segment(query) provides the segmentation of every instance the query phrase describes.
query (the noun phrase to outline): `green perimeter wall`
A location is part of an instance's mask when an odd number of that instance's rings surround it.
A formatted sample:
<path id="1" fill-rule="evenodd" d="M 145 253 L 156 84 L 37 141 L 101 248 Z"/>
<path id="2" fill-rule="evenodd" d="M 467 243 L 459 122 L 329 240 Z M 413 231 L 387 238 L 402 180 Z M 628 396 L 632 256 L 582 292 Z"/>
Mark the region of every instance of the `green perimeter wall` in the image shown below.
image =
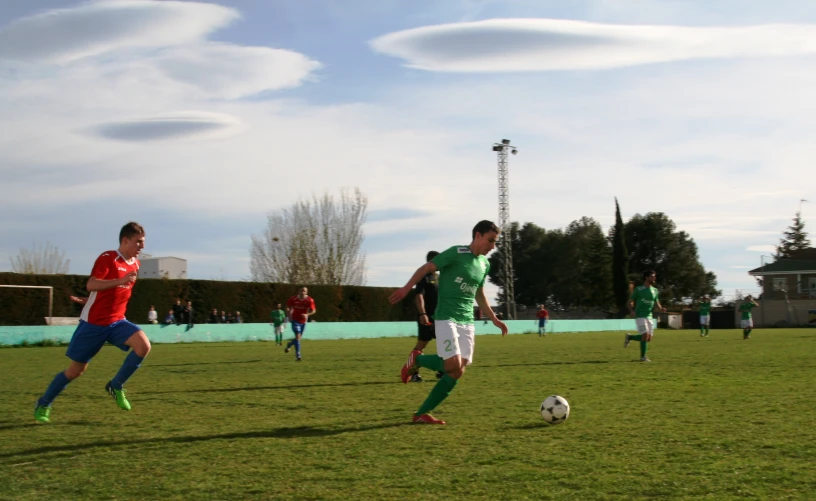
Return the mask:
<path id="1" fill-rule="evenodd" d="M 141 325 L 149 339 L 154 343 L 255 341 L 260 340 L 274 340 L 273 328 L 268 323 L 247 323 L 243 324 L 199 324 L 188 330 L 185 326 Z M 313 322 L 308 324 L 303 338 L 307 340 L 321 340 L 388 337 L 415 337 L 417 332 L 416 322 Z M 0 345 L 19 345 L 25 343 L 33 344 L 46 340 L 67 343 L 75 330 L 76 326 L 0 326 Z M 636 330 L 635 322 L 632 318 L 618 320 L 550 320 L 547 325 L 547 333 Z M 537 321 L 507 321 L 510 332 L 516 334 L 537 332 Z M 480 322 L 476 322 L 476 334 L 499 334 L 499 329 L 489 323 Z M 291 338 L 292 334 L 287 324 L 285 338 Z"/>

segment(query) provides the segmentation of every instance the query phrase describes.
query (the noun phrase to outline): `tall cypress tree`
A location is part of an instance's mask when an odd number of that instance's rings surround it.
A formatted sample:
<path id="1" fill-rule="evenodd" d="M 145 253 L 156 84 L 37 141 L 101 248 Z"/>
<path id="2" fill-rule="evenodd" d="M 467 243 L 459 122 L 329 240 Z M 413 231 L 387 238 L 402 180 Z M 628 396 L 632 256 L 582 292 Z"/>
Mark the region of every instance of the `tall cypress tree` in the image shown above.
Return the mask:
<path id="1" fill-rule="evenodd" d="M 794 252 L 805 249 L 810 248 L 810 243 L 807 232 L 804 231 L 805 224 L 801 217 L 801 213 L 797 212 L 793 220 L 793 224 L 789 226 L 787 230 L 783 232 L 784 238 L 780 239 L 780 243 L 776 248 L 776 253 L 775 258 L 780 259 L 789 258 Z"/>
<path id="2" fill-rule="evenodd" d="M 624 227 L 617 198 L 615 198 L 616 213 L 615 216 L 615 224 L 612 237 L 613 256 L 612 263 L 612 269 L 613 289 L 616 307 L 618 307 L 620 318 L 624 318 L 628 313 L 628 301 L 630 296 L 628 274 L 628 253 L 626 248 Z"/>

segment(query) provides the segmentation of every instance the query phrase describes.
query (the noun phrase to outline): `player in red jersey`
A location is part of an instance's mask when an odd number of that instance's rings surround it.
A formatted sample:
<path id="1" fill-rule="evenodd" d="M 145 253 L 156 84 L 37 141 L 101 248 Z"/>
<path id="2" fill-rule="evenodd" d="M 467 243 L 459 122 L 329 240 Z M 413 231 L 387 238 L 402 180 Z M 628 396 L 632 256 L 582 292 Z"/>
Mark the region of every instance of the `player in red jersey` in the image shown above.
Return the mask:
<path id="1" fill-rule="evenodd" d="M 136 325 L 125 319 L 125 312 L 139 268 L 138 256 L 145 244 L 145 232 L 141 225 L 129 221 L 120 231 L 118 249 L 102 253 L 96 260 L 86 287 L 90 293 L 80 316 L 80 323 L 73 335 L 66 353 L 71 361 L 68 369 L 56 375 L 43 396 L 38 400 L 35 410 L 35 418 L 38 422 L 49 423 L 52 402 L 70 382 L 83 374 L 93 356 L 108 342 L 125 351 L 132 350 L 126 357 L 121 368 L 105 388 L 122 410 L 130 410 L 131 406 L 126 397 L 123 385 L 138 368 L 152 347 L 145 333 Z"/>
<path id="2" fill-rule="evenodd" d="M 546 325 L 549 318 L 549 313 L 546 309 L 544 304 L 541 304 L 539 309 L 536 314 L 538 321 L 538 331 L 539 337 L 546 336 Z"/>
<path id="3" fill-rule="evenodd" d="M 296 361 L 302 361 L 300 344 L 301 338 L 309 316 L 316 313 L 316 309 L 315 304 L 312 298 L 308 296 L 308 287 L 302 287 L 297 295 L 290 298 L 287 302 L 287 311 L 295 338 L 287 343 L 285 353 L 289 352 L 292 346 L 295 346 L 296 354 Z"/>

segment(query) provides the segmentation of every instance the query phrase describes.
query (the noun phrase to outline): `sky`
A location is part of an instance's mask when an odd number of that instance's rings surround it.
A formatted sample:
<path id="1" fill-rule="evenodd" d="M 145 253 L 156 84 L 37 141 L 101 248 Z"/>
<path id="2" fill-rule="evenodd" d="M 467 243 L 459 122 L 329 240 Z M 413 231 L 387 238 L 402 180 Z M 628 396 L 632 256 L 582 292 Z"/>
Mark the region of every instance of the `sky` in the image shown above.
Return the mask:
<path id="1" fill-rule="evenodd" d="M 816 11 L 811 0 L 494 0 L 223 0 L 217 3 L 139 0 L 4 0 L 0 5 L 0 271 L 9 271 L 20 249 L 50 243 L 64 251 L 72 274 L 87 274 L 101 251 L 115 248 L 119 228 L 130 219 L 147 229 L 146 253 L 187 259 L 190 279 L 248 280 L 250 238 L 265 231 L 267 215 L 304 198 L 358 187 L 369 199 L 366 233 L 367 286 L 402 286 L 430 250 L 468 243 L 475 221 L 498 218 L 497 159 L 491 145 L 507 137 L 519 151 L 509 162 L 510 219 L 555 230 L 587 215 L 607 229 L 614 223 L 614 198 L 619 199 L 623 217 L 663 211 L 697 243 L 702 264 L 716 275 L 725 296 L 757 289 L 747 270 L 760 266 L 800 208 L 808 229 L 816 208 L 816 120 Z"/>

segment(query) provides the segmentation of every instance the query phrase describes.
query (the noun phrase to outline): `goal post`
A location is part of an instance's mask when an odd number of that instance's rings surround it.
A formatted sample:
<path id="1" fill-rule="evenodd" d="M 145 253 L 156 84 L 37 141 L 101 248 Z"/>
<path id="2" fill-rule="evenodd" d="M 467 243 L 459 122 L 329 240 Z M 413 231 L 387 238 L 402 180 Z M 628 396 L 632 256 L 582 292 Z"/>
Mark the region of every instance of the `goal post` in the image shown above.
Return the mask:
<path id="1" fill-rule="evenodd" d="M 47 323 L 51 323 L 53 304 L 53 286 L 40 286 L 18 285 L 6 285 L 0 284 L 0 288 L 12 288 L 35 289 L 48 289 L 48 312 Z"/>

